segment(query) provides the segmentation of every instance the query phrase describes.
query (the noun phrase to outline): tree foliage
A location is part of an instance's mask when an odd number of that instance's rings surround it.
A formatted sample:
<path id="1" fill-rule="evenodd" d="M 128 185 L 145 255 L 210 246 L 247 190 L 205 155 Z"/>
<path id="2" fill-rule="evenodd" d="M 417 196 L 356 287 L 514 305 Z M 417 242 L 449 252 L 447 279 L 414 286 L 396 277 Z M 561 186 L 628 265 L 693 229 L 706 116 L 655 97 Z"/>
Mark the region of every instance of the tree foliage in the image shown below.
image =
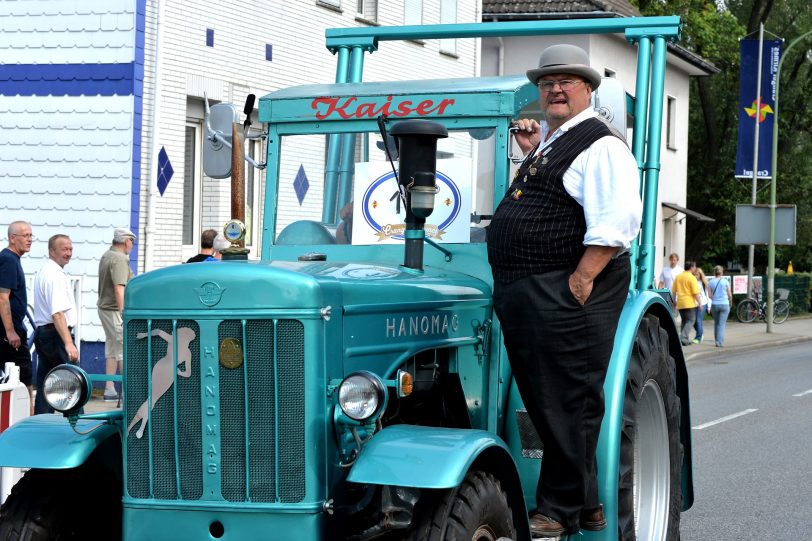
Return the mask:
<path id="1" fill-rule="evenodd" d="M 708 77 L 694 77 L 691 83 L 688 182 L 688 207 L 717 219 L 714 223 L 688 221 L 685 258 L 697 260 L 708 265 L 735 261 L 747 266 L 747 247 L 735 245 L 735 205 L 752 203 L 752 181 L 733 179 L 738 128 L 739 58 L 739 40 L 747 36 L 757 39 L 760 22 L 765 24 L 765 39 L 784 38 L 784 49 L 797 38 L 812 29 L 812 12 L 809 8 L 809 0 L 728 0 L 726 4 L 722 1 L 694 0 L 637 0 L 636 5 L 644 15 L 681 15 L 684 25 L 680 45 L 698 54 L 718 67 L 721 73 Z M 812 87 L 812 64 L 807 57 L 812 45 L 812 35 L 794 47 L 784 61 L 781 74 L 778 119 L 779 134 L 777 192 L 777 202 L 797 205 L 796 246 L 776 246 L 776 268 L 785 268 L 791 260 L 796 271 L 812 270 L 812 108 L 807 107 L 805 90 Z M 756 248 L 755 263 L 759 273 L 767 266 L 767 246 Z M 760 180 L 757 203 L 769 203 L 769 184 Z"/>

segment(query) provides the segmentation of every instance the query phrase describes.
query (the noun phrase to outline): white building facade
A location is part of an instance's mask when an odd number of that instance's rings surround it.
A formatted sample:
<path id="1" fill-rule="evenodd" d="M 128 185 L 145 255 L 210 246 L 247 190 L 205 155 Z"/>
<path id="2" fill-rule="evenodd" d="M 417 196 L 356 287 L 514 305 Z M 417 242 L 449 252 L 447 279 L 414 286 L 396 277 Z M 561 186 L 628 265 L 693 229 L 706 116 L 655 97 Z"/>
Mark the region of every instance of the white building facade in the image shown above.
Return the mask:
<path id="1" fill-rule="evenodd" d="M 93 372 L 102 372 L 104 335 L 96 314 L 98 262 L 111 243 L 114 227 L 129 227 L 139 236 L 130 263 L 135 273 L 181 263 L 198 252 L 200 232 L 208 228 L 219 229 L 230 216 L 230 183 L 205 177 L 200 166 L 205 96 L 209 101 L 242 104 L 249 92 L 258 96 L 291 85 L 336 81 L 336 61 L 325 45 L 325 28 L 379 25 L 466 23 L 481 21 L 480 0 L 254 0 L 210 2 L 195 0 L 23 0 L 0 3 L 0 202 L 2 229 L 15 219 L 31 222 L 36 239 L 31 252 L 22 259 L 26 275 L 31 277 L 47 259 L 47 239 L 54 234 L 68 234 L 74 242 L 74 256 L 65 271 L 82 279 L 79 294 L 83 365 Z M 479 76 L 479 39 L 411 42 L 385 42 L 364 60 L 364 81 Z M 246 167 L 246 216 L 251 254 L 259 254 L 263 177 L 259 170 Z M 263 147 L 259 141 L 248 144 L 249 153 L 262 162 Z M 159 163 L 164 174 L 172 170 L 170 182 L 158 189 Z"/>

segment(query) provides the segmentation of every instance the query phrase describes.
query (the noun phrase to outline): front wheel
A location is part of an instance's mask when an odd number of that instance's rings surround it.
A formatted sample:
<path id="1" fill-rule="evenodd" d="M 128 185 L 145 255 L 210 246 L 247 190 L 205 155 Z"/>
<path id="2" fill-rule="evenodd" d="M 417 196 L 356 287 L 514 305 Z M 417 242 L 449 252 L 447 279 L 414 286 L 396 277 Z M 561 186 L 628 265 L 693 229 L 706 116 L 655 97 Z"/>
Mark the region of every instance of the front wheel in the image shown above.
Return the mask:
<path id="1" fill-rule="evenodd" d="M 676 393 L 675 359 L 669 354 L 668 333 L 660 327 L 658 318 L 649 314 L 640 323 L 631 357 L 624 401 L 618 505 L 618 539 L 622 541 L 678 541 L 682 498 L 681 485 L 681 473 L 683 450 L 680 440 L 680 403 Z"/>
<path id="2" fill-rule="evenodd" d="M 743 299 L 738 305 L 736 313 L 738 320 L 743 323 L 752 323 L 758 316 L 759 308 L 756 302 L 751 299 Z"/>
<path id="3" fill-rule="evenodd" d="M 417 524 L 407 537 L 408 541 L 496 541 L 501 538 L 516 539 L 516 531 L 513 521 L 512 511 L 500 482 L 492 474 L 481 471 L 470 471 L 461 484 L 455 488 L 442 493 L 438 500 L 423 502 L 423 514 L 418 519 Z"/>
<path id="4" fill-rule="evenodd" d="M 786 300 L 780 299 L 775 301 L 773 309 L 773 323 L 780 324 L 786 321 L 789 315 L 790 309 L 789 303 Z"/>
<path id="5" fill-rule="evenodd" d="M 0 509 L 0 541 L 82 541 L 101 538 L 113 541 L 121 538 L 121 485 L 105 471 L 83 467 L 77 470 L 29 470 L 14 487 L 9 497 Z"/>

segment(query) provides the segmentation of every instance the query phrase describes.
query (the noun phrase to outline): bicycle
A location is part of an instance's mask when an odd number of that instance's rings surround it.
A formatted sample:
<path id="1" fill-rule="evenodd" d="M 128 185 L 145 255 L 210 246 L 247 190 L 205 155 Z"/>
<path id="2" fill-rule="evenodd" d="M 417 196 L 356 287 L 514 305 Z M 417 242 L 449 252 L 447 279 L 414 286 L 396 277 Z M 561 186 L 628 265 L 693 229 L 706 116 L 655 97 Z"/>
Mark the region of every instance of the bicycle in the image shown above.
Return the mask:
<path id="1" fill-rule="evenodd" d="M 767 302 L 761 300 L 758 294 L 753 298 L 746 298 L 739 302 L 736 312 L 737 318 L 741 323 L 751 323 L 757 319 L 766 321 L 767 317 Z M 778 293 L 778 298 L 774 300 L 773 309 L 773 323 L 780 324 L 786 321 L 789 315 L 790 309 L 790 305 L 786 298 L 790 291 L 782 289 Z"/>

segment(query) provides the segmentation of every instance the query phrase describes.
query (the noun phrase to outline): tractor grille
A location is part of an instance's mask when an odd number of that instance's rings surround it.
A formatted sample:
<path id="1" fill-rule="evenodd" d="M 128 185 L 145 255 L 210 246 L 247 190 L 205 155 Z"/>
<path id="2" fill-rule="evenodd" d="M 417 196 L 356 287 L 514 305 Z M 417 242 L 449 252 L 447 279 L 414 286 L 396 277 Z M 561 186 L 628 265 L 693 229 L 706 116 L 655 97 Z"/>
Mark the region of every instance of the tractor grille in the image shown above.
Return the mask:
<path id="1" fill-rule="evenodd" d="M 271 502 L 292 503 L 302 501 L 305 495 L 304 442 L 304 327 L 298 320 L 225 320 L 217 325 L 217 343 L 201 342 L 201 325 L 211 327 L 211 322 L 160 319 L 128 321 L 126 344 L 126 389 L 124 405 L 127 428 L 126 452 L 127 488 L 130 497 L 172 500 L 219 499 L 216 488 L 224 501 L 235 502 Z M 224 343 L 240 345 L 236 363 L 231 364 L 219 359 L 220 346 Z M 218 363 L 210 362 L 201 375 L 201 350 L 218 351 Z M 201 396 L 208 396 L 209 389 L 216 389 L 217 418 L 212 419 L 212 402 L 203 403 Z M 149 423 L 142 427 L 148 410 L 148 391 L 151 386 L 153 406 Z M 219 468 L 209 469 L 211 452 L 219 456 Z M 151 333 L 151 355 L 148 347 L 147 330 Z M 177 341 L 178 354 L 171 353 Z M 173 377 L 173 365 L 178 369 Z"/>

